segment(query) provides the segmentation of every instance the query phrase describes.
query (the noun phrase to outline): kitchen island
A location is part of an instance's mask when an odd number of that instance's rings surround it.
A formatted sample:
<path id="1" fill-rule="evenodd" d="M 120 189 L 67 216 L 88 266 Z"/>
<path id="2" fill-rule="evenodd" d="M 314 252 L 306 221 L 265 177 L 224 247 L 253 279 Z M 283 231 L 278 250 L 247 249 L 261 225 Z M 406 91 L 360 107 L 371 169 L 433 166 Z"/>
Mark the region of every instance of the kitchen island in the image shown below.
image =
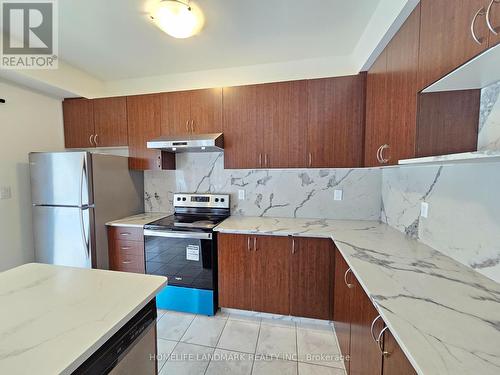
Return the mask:
<path id="1" fill-rule="evenodd" d="M 31 263 L 0 273 L 0 374 L 68 374 L 75 371 L 105 345 L 133 319 L 150 304 L 154 301 L 155 295 L 166 285 L 167 279 L 164 277 L 98 270 L 84 269 Z M 153 360 L 148 357 L 144 361 Z"/>

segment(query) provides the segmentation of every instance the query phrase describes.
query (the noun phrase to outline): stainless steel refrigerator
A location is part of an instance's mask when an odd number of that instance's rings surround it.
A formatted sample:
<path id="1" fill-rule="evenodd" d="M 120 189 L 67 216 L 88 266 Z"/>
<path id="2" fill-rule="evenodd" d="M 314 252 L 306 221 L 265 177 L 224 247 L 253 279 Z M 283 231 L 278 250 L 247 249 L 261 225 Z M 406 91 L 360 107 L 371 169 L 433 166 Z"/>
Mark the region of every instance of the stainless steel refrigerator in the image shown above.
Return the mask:
<path id="1" fill-rule="evenodd" d="M 35 258 L 38 262 L 88 268 L 109 269 L 106 222 L 143 212 L 143 177 L 142 172 L 128 170 L 128 158 L 125 157 L 76 151 L 64 152 L 36 153 L 29 154 L 33 211 L 33 230 L 35 250 Z"/>

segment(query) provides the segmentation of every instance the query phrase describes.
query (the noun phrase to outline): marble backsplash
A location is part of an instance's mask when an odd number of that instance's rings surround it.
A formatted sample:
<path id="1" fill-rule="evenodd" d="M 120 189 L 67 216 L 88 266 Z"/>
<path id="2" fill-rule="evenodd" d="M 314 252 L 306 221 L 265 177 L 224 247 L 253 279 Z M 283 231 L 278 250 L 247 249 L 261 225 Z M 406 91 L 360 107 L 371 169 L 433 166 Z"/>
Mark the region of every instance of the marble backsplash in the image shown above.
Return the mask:
<path id="1" fill-rule="evenodd" d="M 462 164 L 435 166 L 412 166 L 389 168 L 382 170 L 382 210 L 381 219 L 388 224 L 500 283 L 500 201 L 499 197 L 500 177 L 500 162 L 489 164 Z M 428 219 L 420 217 L 421 202 L 429 203 Z"/>
<path id="2" fill-rule="evenodd" d="M 311 218 L 379 220 L 381 209 L 381 169 L 340 169 L 228 170 L 224 169 L 223 153 L 189 153 L 177 155 L 177 171 L 146 171 L 144 176 L 145 182 L 145 207 L 148 212 L 171 212 L 174 192 L 227 193 L 231 195 L 231 211 L 233 215 Z M 343 198 L 340 202 L 333 199 L 335 189 L 343 189 Z M 245 190 L 245 200 L 238 200 L 238 190 Z"/>
<path id="3" fill-rule="evenodd" d="M 479 125 L 478 140 L 478 151 L 500 151 L 500 81 L 499 81 L 481 90 L 481 101 Z"/>

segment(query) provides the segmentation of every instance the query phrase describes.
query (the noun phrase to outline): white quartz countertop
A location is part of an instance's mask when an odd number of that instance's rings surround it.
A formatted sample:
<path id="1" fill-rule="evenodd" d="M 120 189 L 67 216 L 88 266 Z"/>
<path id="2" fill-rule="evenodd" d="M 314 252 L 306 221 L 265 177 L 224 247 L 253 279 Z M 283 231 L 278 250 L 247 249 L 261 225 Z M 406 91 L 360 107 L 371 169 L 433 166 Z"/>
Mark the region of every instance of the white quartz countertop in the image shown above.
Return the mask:
<path id="1" fill-rule="evenodd" d="M 0 273 L 0 374 L 68 374 L 72 372 L 87 359 L 129 320 L 149 302 L 166 283 L 165 277 L 99 270 L 84 269 L 31 263 Z"/>
<path id="2" fill-rule="evenodd" d="M 419 374 L 500 374 L 500 285 L 450 258 L 384 224 L 372 221 L 359 221 L 230 217 L 215 229 L 220 232 L 271 235 L 288 235 L 332 238 L 365 291 L 369 296 L 410 361 Z"/>
<path id="3" fill-rule="evenodd" d="M 164 213 L 144 213 L 140 214 L 134 215 L 122 219 L 116 220 L 106 223 L 107 226 L 112 226 L 133 227 L 138 227 L 142 228 L 145 225 L 168 216 L 172 214 Z"/>

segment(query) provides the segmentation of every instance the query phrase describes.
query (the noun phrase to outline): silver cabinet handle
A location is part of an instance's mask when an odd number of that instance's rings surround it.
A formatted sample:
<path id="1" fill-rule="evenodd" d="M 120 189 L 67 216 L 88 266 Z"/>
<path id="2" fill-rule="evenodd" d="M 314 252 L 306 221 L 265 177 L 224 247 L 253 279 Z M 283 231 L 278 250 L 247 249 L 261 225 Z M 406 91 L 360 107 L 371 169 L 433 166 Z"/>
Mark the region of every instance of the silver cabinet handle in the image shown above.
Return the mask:
<path id="1" fill-rule="evenodd" d="M 384 158 L 384 150 L 389 149 L 390 149 L 390 145 L 389 144 L 385 144 L 381 146 L 380 149 L 379 153 L 380 157 L 379 161 L 381 164 L 385 164 L 389 162 L 390 158 Z"/>
<path id="2" fill-rule="evenodd" d="M 390 353 L 386 351 L 383 350 L 382 345 L 382 337 L 384 333 L 388 328 L 388 326 L 385 326 L 381 331 L 378 336 L 376 340 L 377 343 L 380 351 L 382 355 L 388 357 Z"/>
<path id="3" fill-rule="evenodd" d="M 482 16 L 486 14 L 485 13 L 484 7 L 481 7 L 476 13 L 473 18 L 471 23 L 470 30 L 472 37 L 477 44 L 482 45 L 484 39 L 482 38 L 478 38 L 475 32 L 475 23 L 478 16 Z"/>
<path id="4" fill-rule="evenodd" d="M 262 155 L 263 154 L 259 153 L 259 167 L 262 167 Z"/>
<path id="5" fill-rule="evenodd" d="M 121 248 L 120 246 L 121 250 L 129 250 L 132 248 L 129 246 L 122 246 Z"/>
<path id="6" fill-rule="evenodd" d="M 194 120 L 191 120 L 191 133 L 194 133 Z"/>
<path id="7" fill-rule="evenodd" d="M 310 151 L 308 154 L 308 167 L 312 167 L 312 154 Z"/>
<path id="8" fill-rule="evenodd" d="M 185 125 L 186 129 L 186 132 L 189 133 L 189 120 L 187 120 Z"/>
<path id="9" fill-rule="evenodd" d="M 122 264 L 128 264 L 132 263 L 132 261 L 122 261 Z"/>
<path id="10" fill-rule="evenodd" d="M 295 252 L 295 238 L 292 238 L 292 254 L 295 254 L 296 250 Z"/>
<path id="11" fill-rule="evenodd" d="M 247 250 L 250 251 L 251 250 L 250 247 L 250 242 L 251 238 L 249 236 L 247 239 Z"/>
<path id="12" fill-rule="evenodd" d="M 94 137 L 94 142 L 97 147 L 98 145 L 98 134 L 95 134 Z"/>
<path id="13" fill-rule="evenodd" d="M 257 251 L 257 239 L 258 238 L 254 237 L 254 242 L 253 240 L 254 244 L 254 251 Z"/>
<path id="14" fill-rule="evenodd" d="M 92 133 L 89 137 L 89 142 L 91 146 L 95 143 L 93 143 L 93 139 L 94 135 Z"/>
<path id="15" fill-rule="evenodd" d="M 348 268 L 345 273 L 344 276 L 344 281 L 347 287 L 349 288 L 353 288 L 354 286 L 354 285 L 347 282 L 347 275 L 349 272 L 353 272 L 351 270 L 351 268 Z"/>
<path id="16" fill-rule="evenodd" d="M 491 0 L 486 12 L 486 19 L 487 25 L 489 29 L 494 35 L 498 35 L 498 31 L 493 26 L 491 23 L 491 19 L 490 14 L 491 16 L 491 10 L 494 3 L 500 3 L 500 0 Z"/>
<path id="17" fill-rule="evenodd" d="M 374 331 L 375 322 L 376 324 L 377 320 L 381 318 L 381 315 L 377 315 L 377 317 L 373 320 L 371 324 L 370 331 L 372 337 L 375 343 L 376 341 L 377 343 L 377 339 L 376 338 L 373 329 Z"/>
<path id="18" fill-rule="evenodd" d="M 377 161 L 380 163 L 378 164 L 382 164 L 382 160 L 380 154 L 382 146 L 382 145 L 377 149 L 376 155 Z"/>
<path id="19" fill-rule="evenodd" d="M 266 153 L 264 157 L 264 164 L 267 168 L 268 166 L 268 154 Z"/>
<path id="20" fill-rule="evenodd" d="M 128 236 L 132 234 L 129 232 L 123 232 L 119 234 L 122 236 Z"/>

